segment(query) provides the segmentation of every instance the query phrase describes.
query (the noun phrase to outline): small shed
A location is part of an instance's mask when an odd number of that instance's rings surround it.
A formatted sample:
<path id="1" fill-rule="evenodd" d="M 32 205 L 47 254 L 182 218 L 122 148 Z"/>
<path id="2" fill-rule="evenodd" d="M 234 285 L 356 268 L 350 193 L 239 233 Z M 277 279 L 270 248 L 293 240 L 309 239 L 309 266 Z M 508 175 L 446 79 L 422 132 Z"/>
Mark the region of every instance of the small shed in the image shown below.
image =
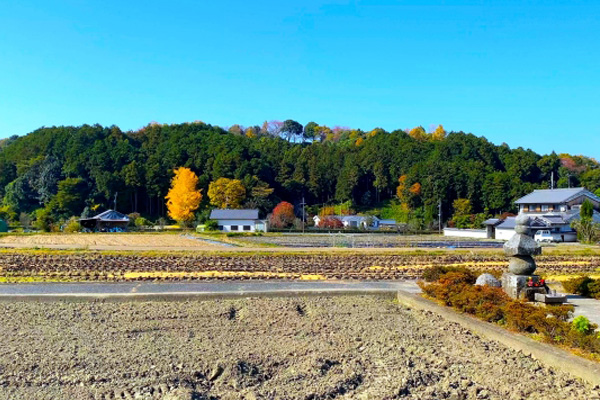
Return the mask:
<path id="1" fill-rule="evenodd" d="M 91 218 L 80 219 L 80 223 L 82 227 L 95 231 L 104 232 L 118 232 L 126 230 L 130 220 L 128 216 L 113 210 L 108 210 Z"/>
<path id="2" fill-rule="evenodd" d="M 8 226 L 6 222 L 4 220 L 0 219 L 0 233 L 4 233 L 8 232 Z"/>
<path id="3" fill-rule="evenodd" d="M 497 218 L 490 218 L 482 223 L 486 228 L 486 237 L 489 239 L 496 239 L 496 227 L 501 224 L 504 220 Z"/>

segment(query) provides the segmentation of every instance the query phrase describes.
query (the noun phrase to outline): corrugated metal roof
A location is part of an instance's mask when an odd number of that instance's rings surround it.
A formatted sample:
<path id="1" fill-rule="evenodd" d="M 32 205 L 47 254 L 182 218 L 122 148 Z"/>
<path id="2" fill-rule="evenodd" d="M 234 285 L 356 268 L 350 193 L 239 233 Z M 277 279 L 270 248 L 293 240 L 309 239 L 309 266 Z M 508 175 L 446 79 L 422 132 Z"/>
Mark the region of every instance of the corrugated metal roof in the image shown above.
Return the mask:
<path id="1" fill-rule="evenodd" d="M 210 215 L 210 219 L 219 220 L 257 220 L 259 213 L 258 209 L 213 209 Z"/>
<path id="2" fill-rule="evenodd" d="M 549 189 L 537 190 L 517 200 L 514 204 L 558 204 L 566 202 L 577 196 L 586 195 L 596 201 L 600 202 L 600 198 L 584 188 L 564 188 L 562 189 Z"/>

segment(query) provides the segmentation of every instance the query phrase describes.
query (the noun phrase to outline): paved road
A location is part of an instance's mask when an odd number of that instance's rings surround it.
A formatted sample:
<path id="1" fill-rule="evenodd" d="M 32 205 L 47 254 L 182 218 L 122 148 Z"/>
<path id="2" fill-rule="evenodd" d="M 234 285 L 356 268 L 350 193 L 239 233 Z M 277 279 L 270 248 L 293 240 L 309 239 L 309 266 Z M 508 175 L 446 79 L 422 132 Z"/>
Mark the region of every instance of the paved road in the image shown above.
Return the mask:
<path id="1" fill-rule="evenodd" d="M 43 283 L 21 284 L 0 284 L 0 301 L 46 301 L 69 300 L 94 300 L 98 299 L 117 300 L 189 299 L 201 297 L 210 298 L 259 295 L 263 296 L 329 294 L 361 294 L 394 293 L 401 290 L 411 293 L 419 293 L 420 289 L 414 281 L 371 281 L 367 282 L 321 281 L 317 282 L 279 281 L 270 282 L 226 282 L 204 283 Z M 575 315 L 583 315 L 600 326 L 600 301 L 569 294 L 568 301 L 575 306 Z"/>
<path id="2" fill-rule="evenodd" d="M 227 282 L 205 283 L 43 283 L 21 284 L 0 284 L 0 300 L 19 301 L 26 300 L 105 299 L 136 299 L 167 298 L 216 297 L 227 296 L 299 294 L 328 294 L 393 293 L 399 290 L 403 290 L 415 293 L 420 291 L 417 285 L 412 281 L 334 282 L 298 282 L 294 281 L 286 282 L 278 281 L 276 282 Z"/>

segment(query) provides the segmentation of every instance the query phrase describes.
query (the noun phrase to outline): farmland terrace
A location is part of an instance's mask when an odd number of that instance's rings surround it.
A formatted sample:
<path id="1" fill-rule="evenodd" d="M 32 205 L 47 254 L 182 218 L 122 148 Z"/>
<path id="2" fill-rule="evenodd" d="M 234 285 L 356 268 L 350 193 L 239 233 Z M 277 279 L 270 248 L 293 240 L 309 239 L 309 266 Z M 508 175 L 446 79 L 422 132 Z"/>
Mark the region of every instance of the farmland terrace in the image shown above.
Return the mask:
<path id="1" fill-rule="evenodd" d="M 24 251 L 0 251 L 0 282 L 82 282 L 89 281 L 112 282 L 147 281 L 245 280 L 398 280 L 419 278 L 427 267 L 443 265 L 457 267 L 465 267 L 480 271 L 504 271 L 507 267 L 507 258 L 499 251 L 481 253 L 466 251 L 441 251 L 435 252 L 421 251 L 390 253 L 365 252 L 361 250 L 338 252 L 225 252 L 143 253 L 133 252 L 113 253 L 109 252 L 28 250 Z M 551 253 L 537 257 L 539 272 L 555 280 L 575 274 L 587 273 L 593 276 L 600 272 L 600 256 L 594 253 L 589 254 L 572 252 L 568 254 Z"/>

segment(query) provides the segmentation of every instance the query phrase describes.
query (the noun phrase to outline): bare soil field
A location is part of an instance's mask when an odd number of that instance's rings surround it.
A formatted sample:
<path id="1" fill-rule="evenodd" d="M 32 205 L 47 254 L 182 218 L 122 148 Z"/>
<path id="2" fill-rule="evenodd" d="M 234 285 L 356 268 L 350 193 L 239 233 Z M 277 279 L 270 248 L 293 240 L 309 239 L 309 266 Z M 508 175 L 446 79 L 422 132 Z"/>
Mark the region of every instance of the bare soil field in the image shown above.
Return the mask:
<path id="1" fill-rule="evenodd" d="M 363 296 L 250 299 L 189 302 L 91 303 L 1 303 L 0 399 L 320 399 L 600 399 L 600 387 L 593 388 L 562 372 L 549 369 L 531 358 L 490 341 L 483 340 L 457 325 L 438 318 L 430 313 L 403 308 L 387 297 Z"/>
<path id="2" fill-rule="evenodd" d="M 116 233 L 77 233 L 71 234 L 61 233 L 56 234 L 9 235 L 0 237 L 0 245 L 20 247 L 47 247 L 68 248 L 88 248 L 123 250 L 132 249 L 167 249 L 171 248 L 197 250 L 212 250 L 226 247 L 218 243 L 180 234 L 156 233 L 145 233 L 141 234 L 129 233 L 120 234 Z"/>

